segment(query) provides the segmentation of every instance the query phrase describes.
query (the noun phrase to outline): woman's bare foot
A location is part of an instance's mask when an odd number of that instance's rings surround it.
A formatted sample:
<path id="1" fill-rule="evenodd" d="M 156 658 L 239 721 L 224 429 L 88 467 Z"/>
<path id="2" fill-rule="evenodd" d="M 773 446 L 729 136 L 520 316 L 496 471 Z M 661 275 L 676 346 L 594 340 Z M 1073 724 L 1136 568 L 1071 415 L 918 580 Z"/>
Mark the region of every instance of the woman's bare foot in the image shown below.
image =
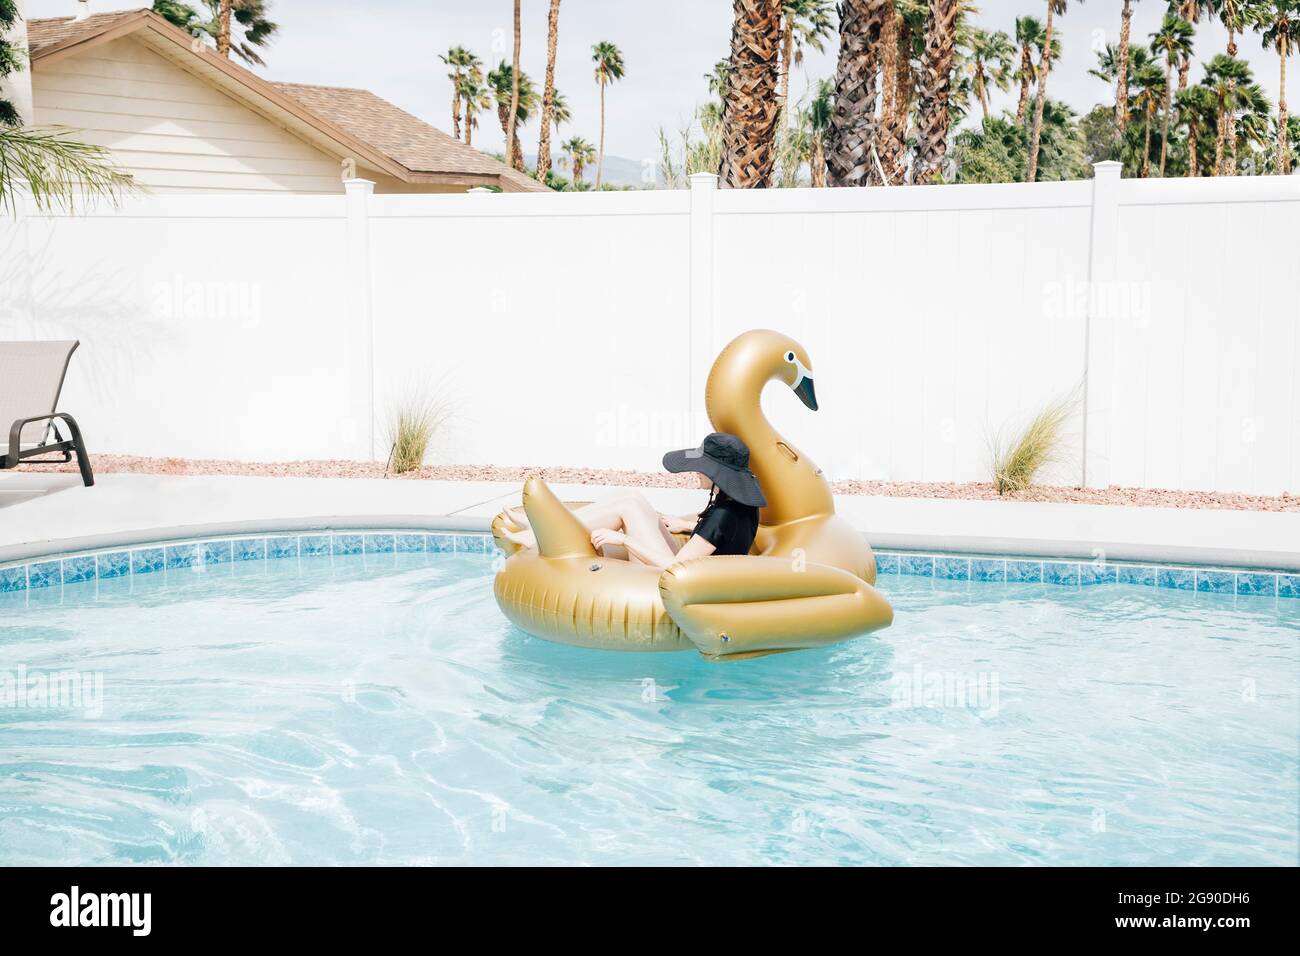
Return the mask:
<path id="1" fill-rule="evenodd" d="M 513 531 L 506 529 L 502 529 L 501 534 L 503 538 L 523 548 L 536 548 L 536 539 L 534 534 L 530 530 L 526 529 L 519 531 Z"/>

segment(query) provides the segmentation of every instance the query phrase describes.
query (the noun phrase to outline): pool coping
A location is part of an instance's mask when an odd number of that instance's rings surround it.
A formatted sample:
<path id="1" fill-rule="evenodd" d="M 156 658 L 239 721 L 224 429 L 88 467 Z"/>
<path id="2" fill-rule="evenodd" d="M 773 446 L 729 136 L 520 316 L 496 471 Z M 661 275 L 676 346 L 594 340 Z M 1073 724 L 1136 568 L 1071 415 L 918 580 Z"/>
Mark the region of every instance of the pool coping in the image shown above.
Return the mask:
<path id="1" fill-rule="evenodd" d="M 64 585 L 170 571 L 195 571 L 221 565 L 292 558 L 426 553 L 495 554 L 486 518 L 419 518 L 407 515 L 388 518 L 291 519 L 277 522 L 245 521 L 216 525 L 115 533 L 59 542 L 59 548 L 0 563 L 0 595 L 37 591 Z M 1300 599 L 1300 574 L 1277 570 L 1176 564 L 1001 553 L 970 554 L 945 551 L 877 548 L 878 574 L 922 577 L 956 583 L 966 582 L 1044 585 L 1075 589 L 1102 584 L 1125 584 L 1251 598 Z"/>

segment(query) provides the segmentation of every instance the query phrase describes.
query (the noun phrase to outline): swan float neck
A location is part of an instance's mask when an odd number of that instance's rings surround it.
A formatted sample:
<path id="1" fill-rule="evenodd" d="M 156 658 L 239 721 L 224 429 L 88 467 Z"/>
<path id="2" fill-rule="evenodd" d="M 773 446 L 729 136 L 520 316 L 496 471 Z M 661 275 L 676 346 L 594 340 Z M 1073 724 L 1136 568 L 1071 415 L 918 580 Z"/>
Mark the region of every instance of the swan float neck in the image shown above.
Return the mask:
<path id="1" fill-rule="evenodd" d="M 712 367 L 706 385 L 706 411 L 715 430 L 732 434 L 743 440 L 750 449 L 750 466 L 762 486 L 768 505 L 759 512 L 762 525 L 777 525 L 834 512 L 834 503 L 830 487 L 816 464 L 775 430 L 762 411 L 761 394 L 768 382 L 779 381 L 791 388 L 809 408 L 816 409 L 809 357 L 800 345 L 788 337 L 772 330 L 752 330 L 737 337 L 723 350 Z"/>

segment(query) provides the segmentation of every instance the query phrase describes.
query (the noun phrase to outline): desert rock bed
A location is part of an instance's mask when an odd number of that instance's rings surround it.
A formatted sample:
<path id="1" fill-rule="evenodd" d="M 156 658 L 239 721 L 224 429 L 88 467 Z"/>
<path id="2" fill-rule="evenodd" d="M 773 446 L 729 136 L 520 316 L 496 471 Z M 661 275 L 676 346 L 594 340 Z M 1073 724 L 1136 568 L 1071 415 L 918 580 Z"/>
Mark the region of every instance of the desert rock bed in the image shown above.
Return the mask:
<path id="1" fill-rule="evenodd" d="M 609 469 L 538 466 L 432 465 L 401 475 L 385 474 L 384 464 L 341 460 L 320 460 L 266 463 L 111 455 L 98 455 L 91 458 L 96 473 L 123 473 L 190 476 L 215 475 L 274 477 L 357 478 L 404 480 L 485 481 L 520 481 L 536 475 L 552 483 L 655 487 L 695 487 L 694 476 Z M 1002 500 L 1283 512 L 1300 512 L 1300 497 L 1285 494 L 1278 496 L 1115 487 L 1096 489 L 1059 486 L 1037 486 L 1022 492 L 1002 496 Z M 942 483 L 840 480 L 831 483 L 836 494 L 979 500 L 1000 499 L 990 482 Z M 75 463 L 53 466 L 22 466 L 21 470 L 76 472 Z"/>

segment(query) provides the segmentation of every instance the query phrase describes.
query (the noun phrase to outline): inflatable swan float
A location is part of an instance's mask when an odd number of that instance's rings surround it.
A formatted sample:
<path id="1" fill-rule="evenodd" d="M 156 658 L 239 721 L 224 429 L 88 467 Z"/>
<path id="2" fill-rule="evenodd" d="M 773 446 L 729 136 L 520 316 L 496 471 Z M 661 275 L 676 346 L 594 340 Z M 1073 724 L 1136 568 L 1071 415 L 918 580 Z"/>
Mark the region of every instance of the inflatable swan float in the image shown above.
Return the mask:
<path id="1" fill-rule="evenodd" d="M 706 409 L 715 430 L 739 436 L 750 448 L 750 465 L 769 503 L 760 512 L 760 527 L 750 556 L 708 556 L 675 564 L 664 570 L 599 555 L 590 542 L 590 532 L 538 477 L 526 481 L 522 503 L 537 541 L 537 549 L 521 549 L 501 536 L 503 529 L 518 530 L 504 511 L 491 523 L 499 547 L 509 555 L 495 579 L 495 597 L 505 616 L 521 630 L 541 638 L 584 647 L 637 651 L 697 649 L 709 659 L 737 659 L 834 643 L 888 626 L 894 617 L 891 605 L 874 587 L 876 568 L 873 553 L 861 534 L 835 514 L 832 493 L 819 467 L 775 431 L 761 411 L 760 395 L 767 382 L 779 381 L 790 387 L 809 409 L 817 410 L 810 360 L 803 348 L 785 335 L 764 329 L 742 333 L 723 350 L 712 367 L 706 386 Z"/>

